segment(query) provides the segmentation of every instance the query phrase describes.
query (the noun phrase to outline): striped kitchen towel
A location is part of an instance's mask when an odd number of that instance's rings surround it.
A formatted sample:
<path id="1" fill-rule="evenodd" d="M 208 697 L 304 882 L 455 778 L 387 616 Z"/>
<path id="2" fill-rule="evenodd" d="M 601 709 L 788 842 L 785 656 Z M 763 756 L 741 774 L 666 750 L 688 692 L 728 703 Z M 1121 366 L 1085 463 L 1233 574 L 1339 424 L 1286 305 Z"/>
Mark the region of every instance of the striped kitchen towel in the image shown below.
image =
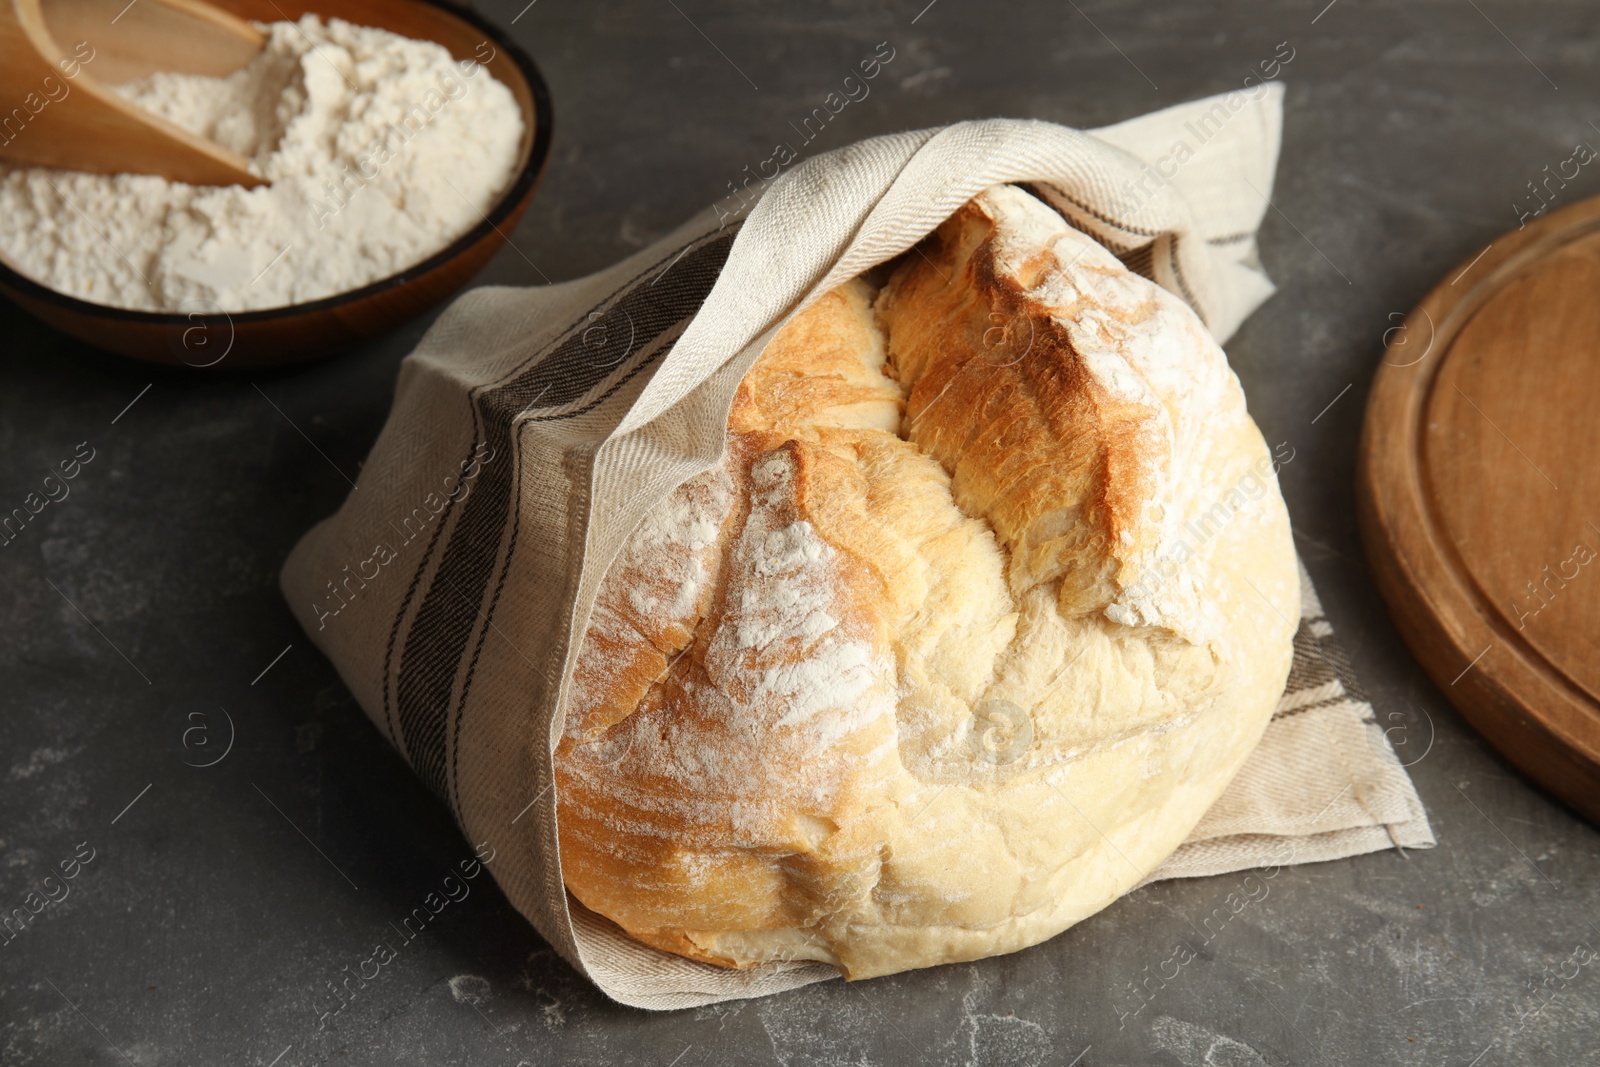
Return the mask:
<path id="1" fill-rule="evenodd" d="M 557 844 L 553 757 L 578 643 L 605 570 L 641 518 L 680 484 L 719 461 L 731 396 L 748 367 L 787 319 L 821 294 L 909 249 L 974 194 L 997 183 L 1023 183 L 1131 266 L 1184 298 L 1221 342 L 1272 292 L 1254 244 L 1277 166 L 1282 89 L 1264 84 L 1089 133 L 1038 121 L 986 120 L 871 139 L 800 163 L 771 182 L 742 221 L 712 210 L 614 268 L 580 280 L 535 289 L 479 288 L 455 301 L 402 366 L 390 417 L 342 510 L 307 533 L 286 564 L 281 583 L 294 612 L 380 729 L 451 809 L 508 897 L 560 954 L 615 999 L 646 1008 L 677 1008 L 769 993 L 834 976 L 817 963 L 778 963 L 732 971 L 662 953 L 632 940 L 566 894 Z M 1293 673 L 1275 720 L 1232 787 L 1154 878 L 1202 874 L 1432 844 L 1426 817 L 1408 778 L 1360 695 L 1307 581 Z"/>

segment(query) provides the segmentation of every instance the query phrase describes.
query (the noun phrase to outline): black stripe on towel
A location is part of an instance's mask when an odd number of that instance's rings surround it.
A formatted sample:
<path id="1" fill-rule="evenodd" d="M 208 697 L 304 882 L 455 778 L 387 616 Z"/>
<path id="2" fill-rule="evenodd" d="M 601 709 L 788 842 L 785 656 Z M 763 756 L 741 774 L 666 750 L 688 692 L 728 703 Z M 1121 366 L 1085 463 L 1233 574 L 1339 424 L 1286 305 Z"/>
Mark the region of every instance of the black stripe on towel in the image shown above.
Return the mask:
<path id="1" fill-rule="evenodd" d="M 641 351 L 650 354 L 625 371 L 624 381 L 655 362 L 669 346 L 654 344 L 699 311 L 726 262 L 735 234 L 727 231 L 674 250 L 574 321 L 559 339 L 533 356 L 513 377 L 475 391 L 470 398 L 476 427 L 474 449 L 485 442 L 506 462 L 485 464 L 473 492 L 446 508 L 394 621 L 386 655 L 385 680 L 394 677 L 393 687 L 385 686 L 385 707 L 396 741 L 413 768 L 434 791 L 449 799 L 446 744 L 451 722 L 465 703 L 475 665 L 487 633 L 517 531 L 515 426 L 530 410 L 540 410 L 540 421 L 573 418 L 601 403 L 576 404 Z M 416 593 L 427 587 L 408 626 L 405 621 Z M 439 562 L 430 579 L 427 574 L 434 559 Z M 399 646 L 398 664 L 390 668 Z M 460 697 L 453 695 L 460 678 Z"/>

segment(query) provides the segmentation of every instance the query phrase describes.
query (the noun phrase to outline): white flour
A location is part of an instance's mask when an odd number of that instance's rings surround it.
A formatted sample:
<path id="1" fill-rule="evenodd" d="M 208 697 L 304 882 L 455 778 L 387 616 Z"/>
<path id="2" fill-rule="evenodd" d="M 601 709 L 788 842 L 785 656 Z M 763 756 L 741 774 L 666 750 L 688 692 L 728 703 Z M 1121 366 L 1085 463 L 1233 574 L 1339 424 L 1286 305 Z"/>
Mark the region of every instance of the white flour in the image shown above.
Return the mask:
<path id="1" fill-rule="evenodd" d="M 707 645 L 706 666 L 712 681 L 724 687 L 743 686 L 733 712 L 743 718 L 751 711 L 773 727 L 801 727 L 796 734 L 811 745 L 808 755 L 818 754 L 847 734 L 895 713 L 889 689 L 895 664 L 877 655 L 863 634 L 840 625 L 840 619 L 850 613 L 836 550 L 824 540 L 811 522 L 796 517 L 798 467 L 791 455 L 779 449 L 759 461 L 751 468 L 751 509 L 732 553 L 733 592 L 727 611 Z"/>
<path id="2" fill-rule="evenodd" d="M 226 79 L 163 72 L 116 88 L 121 94 L 173 123 L 243 154 L 271 185 L 257 188 L 192 186 L 147 175 L 100 175 L 50 169 L 0 167 L 0 255 L 41 284 L 93 302 L 142 310 L 239 312 L 316 300 L 387 277 L 425 259 L 480 222 L 514 174 L 523 130 L 521 112 L 510 91 L 473 60 L 454 61 L 442 46 L 308 14 L 298 23 L 263 25 L 269 41 L 255 61 Z M 493 48 L 485 42 L 478 55 L 487 62 Z"/>

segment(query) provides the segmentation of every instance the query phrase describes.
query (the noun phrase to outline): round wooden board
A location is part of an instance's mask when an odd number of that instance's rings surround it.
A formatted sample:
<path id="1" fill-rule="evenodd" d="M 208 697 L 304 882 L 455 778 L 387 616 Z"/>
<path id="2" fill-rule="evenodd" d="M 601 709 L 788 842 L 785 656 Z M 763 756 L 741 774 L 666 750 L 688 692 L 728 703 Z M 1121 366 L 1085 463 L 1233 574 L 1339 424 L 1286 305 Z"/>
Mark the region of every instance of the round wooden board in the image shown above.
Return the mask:
<path id="1" fill-rule="evenodd" d="M 1600 198 L 1593 198 L 1536 220 L 1495 240 L 1479 257 L 1455 268 L 1391 335 L 1368 402 L 1357 484 L 1358 513 L 1365 550 L 1400 632 L 1431 678 L 1474 727 L 1524 772 L 1591 820 L 1600 821 Z"/>

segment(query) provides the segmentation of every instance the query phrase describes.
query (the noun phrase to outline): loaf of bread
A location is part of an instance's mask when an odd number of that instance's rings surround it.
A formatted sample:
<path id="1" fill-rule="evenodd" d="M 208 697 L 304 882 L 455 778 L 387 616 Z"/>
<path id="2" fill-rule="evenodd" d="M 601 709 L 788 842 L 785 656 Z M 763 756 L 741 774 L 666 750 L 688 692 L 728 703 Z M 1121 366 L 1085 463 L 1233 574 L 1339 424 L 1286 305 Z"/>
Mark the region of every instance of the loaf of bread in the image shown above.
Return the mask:
<path id="1" fill-rule="evenodd" d="M 725 461 L 683 485 L 635 531 L 606 576 L 582 643 L 556 762 L 560 845 L 566 886 L 577 899 L 643 943 L 733 968 L 781 959 L 825 960 L 853 979 L 1012 951 L 1049 938 L 1134 887 L 1180 844 L 1238 770 L 1264 729 L 1285 684 L 1300 607 L 1295 550 L 1268 452 L 1223 353 L 1191 311 L 1022 190 L 1004 185 L 977 196 L 898 262 L 879 292 L 859 278 L 822 297 L 781 330 L 742 383 L 729 416 Z"/>

